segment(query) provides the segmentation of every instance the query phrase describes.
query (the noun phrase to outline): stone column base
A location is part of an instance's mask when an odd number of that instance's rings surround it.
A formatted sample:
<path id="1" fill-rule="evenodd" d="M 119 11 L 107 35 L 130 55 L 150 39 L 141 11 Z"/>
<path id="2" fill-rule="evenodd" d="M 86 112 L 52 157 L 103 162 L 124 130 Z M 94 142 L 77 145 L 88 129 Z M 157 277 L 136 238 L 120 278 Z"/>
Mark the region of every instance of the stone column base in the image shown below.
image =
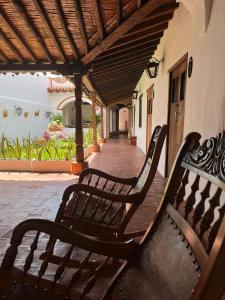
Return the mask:
<path id="1" fill-rule="evenodd" d="M 96 144 L 98 145 L 92 145 L 91 148 L 91 152 L 100 152 L 100 145 Z"/>
<path id="2" fill-rule="evenodd" d="M 83 169 L 87 168 L 88 166 L 88 162 L 86 161 L 82 162 L 78 162 L 74 161 L 73 163 L 72 161 L 71 168 L 71 173 L 75 175 L 79 175 Z"/>
<path id="3" fill-rule="evenodd" d="M 100 143 L 103 143 L 101 144 L 106 143 L 106 138 L 101 138 L 100 141 Z"/>

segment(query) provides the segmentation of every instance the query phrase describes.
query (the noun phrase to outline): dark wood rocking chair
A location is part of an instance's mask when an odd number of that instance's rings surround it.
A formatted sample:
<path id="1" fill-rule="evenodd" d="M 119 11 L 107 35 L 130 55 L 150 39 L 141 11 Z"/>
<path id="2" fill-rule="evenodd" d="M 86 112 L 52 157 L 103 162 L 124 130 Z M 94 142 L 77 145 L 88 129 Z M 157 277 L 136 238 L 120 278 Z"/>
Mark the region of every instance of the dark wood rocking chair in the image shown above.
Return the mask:
<path id="1" fill-rule="evenodd" d="M 101 241 L 95 238 L 83 235 L 58 224 L 45 220 L 27 220 L 17 226 L 13 233 L 10 246 L 7 251 L 0 269 L 0 295 L 2 299 L 19 300 L 57 300 L 68 299 L 123 300 L 224 300 L 225 282 L 225 187 L 225 131 L 216 137 L 206 141 L 201 145 L 199 143 L 200 135 L 196 133 L 189 134 L 179 152 L 158 210 L 145 235 L 139 243 L 132 241 Z M 49 262 L 48 258 L 54 251 L 48 247 L 48 235 L 53 236 L 57 243 L 64 243 L 70 245 L 59 266 Z M 81 248 L 79 263 L 75 266 L 70 264 L 74 246 Z M 128 260 L 116 271 L 116 266 L 112 264 L 110 269 L 111 256 Z M 37 261 L 40 251 L 45 251 L 48 255 L 39 267 Z M 100 266 L 95 264 L 95 253 L 104 257 Z M 27 255 L 24 260 L 24 247 L 20 247 L 23 241 L 26 245 L 31 245 Z M 92 267 L 86 268 L 89 263 Z"/>
<path id="2" fill-rule="evenodd" d="M 78 184 L 71 185 L 65 190 L 62 201 L 57 214 L 55 221 L 82 233 L 101 238 L 105 240 L 111 240 L 124 238 L 125 239 L 132 237 L 143 235 L 146 229 L 124 235 L 124 232 L 128 223 L 140 204 L 142 203 L 152 183 L 156 173 L 159 160 L 164 141 L 167 133 L 167 125 L 157 126 L 153 132 L 150 144 L 143 167 L 138 177 L 128 178 L 119 178 L 108 174 L 99 170 L 90 168 L 85 169 L 80 175 Z"/>

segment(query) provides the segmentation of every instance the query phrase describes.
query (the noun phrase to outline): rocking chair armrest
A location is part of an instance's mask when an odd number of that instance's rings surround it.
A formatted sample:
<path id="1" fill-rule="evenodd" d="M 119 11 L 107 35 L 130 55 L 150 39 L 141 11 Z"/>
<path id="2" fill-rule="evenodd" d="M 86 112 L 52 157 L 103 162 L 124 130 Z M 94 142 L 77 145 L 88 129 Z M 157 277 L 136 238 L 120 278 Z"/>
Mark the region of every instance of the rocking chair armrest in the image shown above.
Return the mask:
<path id="1" fill-rule="evenodd" d="M 94 187 L 83 184 L 77 183 L 79 184 L 73 184 L 66 188 L 63 195 L 62 202 L 68 201 L 72 193 L 76 193 L 82 192 L 91 194 L 92 196 L 101 197 L 101 198 L 117 202 L 126 203 L 131 203 L 136 204 L 134 203 L 140 204 L 144 198 L 144 195 L 141 193 L 136 193 L 128 195 L 122 195 L 112 194 L 99 189 Z"/>
<path id="2" fill-rule="evenodd" d="M 137 177 L 126 178 L 122 178 L 110 175 L 110 174 L 104 172 L 97 169 L 91 168 L 85 168 L 80 174 L 79 179 L 79 183 L 83 183 L 82 182 L 87 175 L 92 174 L 93 174 L 106 179 L 112 181 L 123 184 L 128 185 L 134 186 L 135 185 L 137 181 Z"/>
<path id="3" fill-rule="evenodd" d="M 85 235 L 69 229 L 61 225 L 51 221 L 43 219 L 29 219 L 24 221 L 17 225 L 13 231 L 10 246 L 7 251 L 1 266 L 1 270 L 6 270 L 13 265 L 17 254 L 17 248 L 21 243 L 24 236 L 26 232 L 31 231 L 36 231 L 42 233 L 48 234 L 54 238 L 59 240 L 65 243 L 71 244 L 75 246 L 97 254 L 118 258 L 125 259 L 130 255 L 130 253 L 138 247 L 138 244 L 132 239 L 120 242 L 113 242 L 103 241 L 96 238 L 90 237 Z"/>

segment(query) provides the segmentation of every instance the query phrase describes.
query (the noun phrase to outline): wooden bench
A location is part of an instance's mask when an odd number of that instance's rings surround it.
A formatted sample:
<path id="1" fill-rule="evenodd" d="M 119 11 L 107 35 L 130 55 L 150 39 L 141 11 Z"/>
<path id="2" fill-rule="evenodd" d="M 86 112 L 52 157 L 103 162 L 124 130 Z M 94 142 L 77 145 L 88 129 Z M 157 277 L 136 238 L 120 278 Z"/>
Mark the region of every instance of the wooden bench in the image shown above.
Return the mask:
<path id="1" fill-rule="evenodd" d="M 88 237 L 52 222 L 44 220 L 29 220 L 19 224 L 13 233 L 11 244 L 4 258 L 0 271 L 0 295 L 12 300 L 48 300 L 59 299 L 136 300 L 221 300 L 225 289 L 225 219 L 224 215 L 225 209 L 225 131 L 214 138 L 199 144 L 200 135 L 196 133 L 189 134 L 179 152 L 162 199 L 154 219 L 139 244 L 134 241 L 106 242 L 93 238 Z M 46 234 L 57 238 L 58 242 L 69 245 L 60 265 L 49 264 L 47 256 L 40 267 L 36 261 L 41 251 L 45 251 L 48 255 L 52 255 L 52 249 L 43 247 L 43 240 L 50 241 Z M 32 236 L 31 247 L 29 253 L 24 261 L 24 268 L 16 267 L 19 246 L 23 240 Z M 80 261 L 77 266 L 71 265 L 71 259 L 74 246 L 87 251 L 80 253 Z M 117 271 L 111 257 L 127 259 Z M 95 264 L 95 254 L 104 256 L 101 266 Z M 31 235 L 25 235 L 32 230 Z M 90 268 L 85 268 L 88 263 Z"/>

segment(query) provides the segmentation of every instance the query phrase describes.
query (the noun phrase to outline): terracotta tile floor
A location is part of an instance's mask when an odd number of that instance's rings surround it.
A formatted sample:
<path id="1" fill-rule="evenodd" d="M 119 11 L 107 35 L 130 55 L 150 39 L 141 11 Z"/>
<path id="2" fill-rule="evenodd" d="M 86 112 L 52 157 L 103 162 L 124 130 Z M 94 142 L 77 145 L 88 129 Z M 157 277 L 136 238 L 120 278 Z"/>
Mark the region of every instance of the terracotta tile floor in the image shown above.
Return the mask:
<path id="1" fill-rule="evenodd" d="M 28 218 L 45 218 L 53 220 L 61 200 L 64 189 L 69 185 L 77 181 L 77 176 L 66 174 L 42 174 L 20 173 L 0 173 L 0 259 L 1 259 L 9 242 L 12 231 L 16 224 Z M 124 138 L 118 139 L 110 139 L 106 144 L 102 145 L 100 153 L 91 155 L 89 159 L 90 167 L 94 167 L 121 177 L 131 177 L 137 175 L 143 165 L 144 155 L 138 148 L 129 144 L 128 140 Z M 135 215 L 129 227 L 131 230 L 144 228 L 148 224 L 152 217 L 163 190 L 165 181 L 158 173 L 146 199 Z"/>

